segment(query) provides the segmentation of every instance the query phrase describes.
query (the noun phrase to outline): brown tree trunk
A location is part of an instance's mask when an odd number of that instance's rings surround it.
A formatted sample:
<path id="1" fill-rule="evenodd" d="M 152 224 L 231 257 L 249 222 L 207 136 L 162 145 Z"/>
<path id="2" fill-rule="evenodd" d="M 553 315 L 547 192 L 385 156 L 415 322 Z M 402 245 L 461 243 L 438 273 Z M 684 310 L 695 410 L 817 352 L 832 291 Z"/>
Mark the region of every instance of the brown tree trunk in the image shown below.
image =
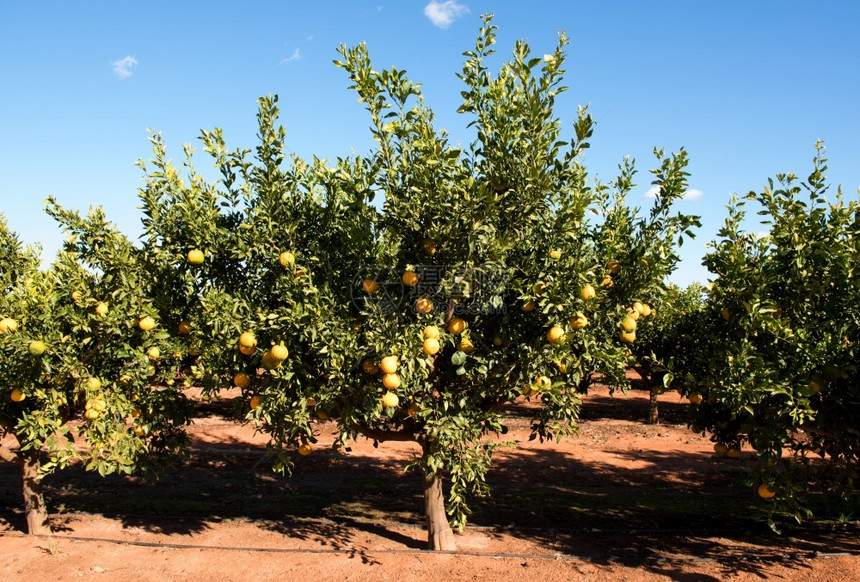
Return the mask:
<path id="1" fill-rule="evenodd" d="M 650 398 L 649 409 L 648 424 L 658 424 L 658 395 L 655 389 L 650 390 Z"/>
<path id="2" fill-rule="evenodd" d="M 442 479 L 439 475 L 429 475 L 424 473 L 424 502 L 428 536 L 428 546 L 430 550 L 438 550 L 451 551 L 456 550 L 453 532 L 448 521 L 443 494 Z"/>
<path id="3" fill-rule="evenodd" d="M 47 508 L 44 501 L 43 487 L 39 473 L 40 465 L 39 451 L 25 451 L 20 453 L 22 480 L 22 488 L 28 533 L 32 535 L 46 535 L 52 533 L 48 518 Z"/>

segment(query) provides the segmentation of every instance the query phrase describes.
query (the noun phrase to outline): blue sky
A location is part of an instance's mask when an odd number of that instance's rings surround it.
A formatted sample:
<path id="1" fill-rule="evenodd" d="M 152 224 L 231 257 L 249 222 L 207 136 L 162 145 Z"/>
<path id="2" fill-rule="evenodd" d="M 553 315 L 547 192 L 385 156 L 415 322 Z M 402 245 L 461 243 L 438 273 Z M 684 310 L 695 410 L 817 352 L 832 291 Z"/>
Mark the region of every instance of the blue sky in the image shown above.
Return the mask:
<path id="1" fill-rule="evenodd" d="M 498 27 L 497 59 L 507 58 L 516 39 L 526 39 L 538 57 L 554 49 L 560 29 L 570 36 L 566 81 L 570 89 L 558 103 L 558 112 L 569 129 L 579 104 L 589 104 L 598 123 L 586 161 L 592 172 L 609 181 L 625 154 L 636 159 L 640 174 L 631 202 L 646 207 L 654 145 L 673 151 L 685 146 L 690 155 L 690 187 L 700 194 L 682 203 L 682 210 L 704 217 L 696 240 L 683 245 L 683 263 L 672 279 L 681 284 L 707 279 L 700 260 L 725 217 L 729 194 L 758 189 L 776 172 L 808 173 L 817 138 L 827 145 L 831 181 L 856 200 L 860 174 L 860 5 L 854 2 L 734 1 L 707 2 L 509 1 L 354 0 L 341 2 L 3 2 L 0 6 L 0 96 L 0 210 L 26 243 L 41 242 L 47 259 L 60 247 L 63 235 L 43 211 L 43 200 L 51 193 L 66 207 L 81 209 L 100 204 L 124 232 L 136 237 L 141 230 L 137 194 L 142 174 L 133 162 L 150 156 L 147 127 L 161 132 L 174 160 L 182 160 L 182 143 L 196 143 L 200 128 L 222 127 L 230 147 L 254 147 L 256 99 L 264 94 L 279 93 L 288 146 L 301 156 L 333 157 L 369 151 L 368 119 L 342 71 L 332 66 L 338 44 L 367 43 L 376 69 L 397 66 L 422 85 L 426 101 L 437 113 L 437 126 L 448 129 L 455 141 L 469 142 L 468 119 L 455 113 L 460 101 L 462 52 L 472 48 L 482 13 L 494 12 Z"/>

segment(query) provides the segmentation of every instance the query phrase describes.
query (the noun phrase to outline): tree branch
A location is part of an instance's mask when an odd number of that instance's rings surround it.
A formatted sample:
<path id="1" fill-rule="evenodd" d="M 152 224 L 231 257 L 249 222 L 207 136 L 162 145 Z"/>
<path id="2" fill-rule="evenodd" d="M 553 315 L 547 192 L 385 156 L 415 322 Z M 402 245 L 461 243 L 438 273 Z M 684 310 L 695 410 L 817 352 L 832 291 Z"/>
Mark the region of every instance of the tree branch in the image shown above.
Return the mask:
<path id="1" fill-rule="evenodd" d="M 366 438 L 381 442 L 390 441 L 413 442 L 419 442 L 418 435 L 413 431 L 405 429 L 396 430 L 380 429 L 372 428 L 364 426 L 358 426 L 356 430 Z"/>

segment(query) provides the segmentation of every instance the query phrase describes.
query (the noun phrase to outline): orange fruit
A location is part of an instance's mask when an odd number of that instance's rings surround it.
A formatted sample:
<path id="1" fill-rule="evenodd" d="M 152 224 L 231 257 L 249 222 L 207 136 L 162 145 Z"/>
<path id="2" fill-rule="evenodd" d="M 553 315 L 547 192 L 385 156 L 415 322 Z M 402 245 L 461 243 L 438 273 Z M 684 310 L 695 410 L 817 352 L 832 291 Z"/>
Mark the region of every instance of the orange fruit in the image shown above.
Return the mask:
<path id="1" fill-rule="evenodd" d="M 40 356 L 44 354 L 46 350 L 46 345 L 41 340 L 36 340 L 29 343 L 28 348 L 29 353 L 34 356 Z"/>
<path id="2" fill-rule="evenodd" d="M 587 301 L 596 297 L 596 293 L 594 287 L 590 284 L 586 284 L 582 289 L 580 293 L 580 297 L 583 301 Z"/>
<path id="3" fill-rule="evenodd" d="M 569 319 L 569 324 L 572 329 L 577 330 L 584 328 L 588 325 L 588 320 L 585 315 L 581 312 L 577 312 L 574 316 Z"/>
<path id="4" fill-rule="evenodd" d="M 282 364 L 282 360 L 275 358 L 271 351 L 266 351 L 263 355 L 261 361 L 262 364 L 265 369 L 270 370 L 280 367 Z"/>
<path id="5" fill-rule="evenodd" d="M 701 403 L 702 401 L 702 396 L 699 394 L 694 392 L 689 394 L 688 397 L 689 400 L 692 405 L 697 405 Z"/>
<path id="6" fill-rule="evenodd" d="M 203 263 L 205 258 L 204 254 L 201 250 L 197 249 L 193 249 L 188 251 L 187 258 L 188 262 L 193 265 L 199 265 Z"/>
<path id="7" fill-rule="evenodd" d="M 399 397 L 393 392 L 386 392 L 381 399 L 382 405 L 386 408 L 394 408 L 398 406 L 399 402 Z"/>
<path id="8" fill-rule="evenodd" d="M 178 332 L 183 335 L 187 335 L 191 333 L 192 329 L 190 322 L 186 321 L 183 321 L 178 324 Z"/>
<path id="9" fill-rule="evenodd" d="M 434 338 L 429 338 L 424 340 L 423 345 L 423 351 L 428 355 L 433 355 L 439 352 L 440 348 L 440 345 L 438 340 Z"/>
<path id="10" fill-rule="evenodd" d="M 534 385 L 534 389 L 538 391 L 546 391 L 550 389 L 552 382 L 547 376 L 541 375 L 535 379 Z"/>
<path id="11" fill-rule="evenodd" d="M 447 328 L 450 333 L 457 335 L 461 334 L 466 328 L 466 323 L 463 319 L 458 317 L 453 317 L 448 323 Z"/>
<path id="12" fill-rule="evenodd" d="M 536 306 L 535 302 L 533 300 L 529 300 L 521 306 L 521 310 L 525 312 L 530 312 L 534 310 Z"/>
<path id="13" fill-rule="evenodd" d="M 259 396 L 255 396 L 251 398 L 250 402 L 250 406 L 251 410 L 254 410 L 260 407 L 262 400 L 263 399 Z"/>
<path id="14" fill-rule="evenodd" d="M 373 279 L 369 278 L 365 278 L 362 284 L 363 291 L 369 294 L 375 293 L 379 288 L 378 283 Z"/>
<path id="15" fill-rule="evenodd" d="M 614 259 L 608 261 L 606 268 L 609 272 L 614 275 L 620 273 L 621 269 L 621 265 L 620 262 Z"/>
<path id="16" fill-rule="evenodd" d="M 736 448 L 730 448 L 726 453 L 727 457 L 735 459 L 740 458 L 741 454 L 740 450 Z"/>
<path id="17" fill-rule="evenodd" d="M 607 275 L 605 276 L 604 276 L 601 283 L 602 287 L 608 289 L 613 287 L 614 286 L 614 282 L 611 276 Z"/>
<path id="18" fill-rule="evenodd" d="M 149 348 L 147 352 L 147 355 L 150 359 L 155 360 L 159 358 L 160 356 L 160 350 L 158 347 L 154 346 L 150 348 Z"/>
<path id="19" fill-rule="evenodd" d="M 107 303 L 103 302 L 101 302 L 96 305 L 95 309 L 95 313 L 100 316 L 106 316 L 109 310 Z"/>
<path id="20" fill-rule="evenodd" d="M 136 408 L 132 409 L 131 414 L 132 418 L 137 418 L 141 416 L 142 412 L 140 408 Z"/>
<path id="21" fill-rule="evenodd" d="M 554 260 L 557 260 L 561 258 L 561 251 L 557 249 L 551 249 L 549 253 L 549 257 Z"/>
<path id="22" fill-rule="evenodd" d="M 468 354 L 474 352 L 474 345 L 472 341 L 467 337 L 463 337 L 458 345 L 458 350 Z"/>
<path id="23" fill-rule="evenodd" d="M 362 367 L 365 372 L 372 375 L 376 374 L 379 370 L 379 368 L 372 360 L 368 358 L 362 362 Z"/>
<path id="24" fill-rule="evenodd" d="M 86 388 L 91 391 L 96 391 L 101 388 L 102 384 L 99 378 L 95 377 L 89 377 L 86 382 Z"/>
<path id="25" fill-rule="evenodd" d="M 293 253 L 288 251 L 285 251 L 279 254 L 279 262 L 283 267 L 287 267 L 295 264 L 295 257 Z"/>
<path id="26" fill-rule="evenodd" d="M 639 301 L 635 301 L 632 306 L 632 309 L 636 310 L 640 315 L 644 315 L 644 305 Z"/>
<path id="27" fill-rule="evenodd" d="M 298 451 L 299 455 L 303 456 L 307 456 L 311 454 L 312 450 L 311 444 L 305 443 L 298 447 Z"/>
<path id="28" fill-rule="evenodd" d="M 772 485 L 765 483 L 763 483 L 758 486 L 757 493 L 762 499 L 769 499 L 773 498 L 776 494 L 776 492 Z"/>
<path id="29" fill-rule="evenodd" d="M 399 363 L 398 357 L 393 355 L 382 358 L 381 367 L 382 371 L 386 374 L 394 374 L 397 370 Z"/>
<path id="30" fill-rule="evenodd" d="M 272 357 L 280 361 L 286 360 L 289 354 L 288 350 L 283 344 L 279 344 L 272 346 L 271 351 Z"/>
<path id="31" fill-rule="evenodd" d="M 240 346 L 239 351 L 244 355 L 249 356 L 254 354 L 256 350 L 256 348 L 254 347 L 250 347 Z M 189 355 L 197 355 L 197 353 L 192 353 L 192 349 L 190 347 L 189 350 Z"/>
<path id="32" fill-rule="evenodd" d="M 619 333 L 619 339 L 626 343 L 631 343 L 635 341 L 636 337 L 635 331 L 633 332 L 625 332 L 623 331 Z"/>
<path id="33" fill-rule="evenodd" d="M 622 320 L 621 325 L 622 329 L 626 332 L 630 333 L 635 332 L 637 328 L 637 324 L 635 319 L 629 315 Z"/>
<path id="34" fill-rule="evenodd" d="M 419 278 L 417 274 L 413 271 L 407 271 L 402 275 L 402 280 L 403 284 L 410 287 L 414 287 L 418 282 Z"/>
<path id="35" fill-rule="evenodd" d="M 433 309 L 433 302 L 427 297 L 421 297 L 416 300 L 415 306 L 416 310 L 420 313 L 425 314 L 429 314 Z"/>
<path id="36" fill-rule="evenodd" d="M 90 408 L 85 411 L 85 418 L 89 420 L 94 420 L 98 418 L 100 414 L 98 411 L 92 408 Z"/>
<path id="37" fill-rule="evenodd" d="M 391 390 L 395 390 L 401 386 L 401 380 L 399 375 L 395 373 L 386 373 L 383 377 L 383 384 L 387 389 Z"/>
<path id="38" fill-rule="evenodd" d="M 423 337 L 426 339 L 439 339 L 440 335 L 440 332 L 437 326 L 426 326 L 423 331 Z"/>
<path id="39" fill-rule="evenodd" d="M 20 388 L 16 388 L 12 390 L 10 397 L 13 402 L 20 402 L 24 400 L 26 396 Z"/>
<path id="40" fill-rule="evenodd" d="M 547 333 L 546 337 L 550 344 L 554 346 L 557 346 L 564 336 L 564 330 L 560 326 L 556 325 L 551 328 Z"/>
<path id="41" fill-rule="evenodd" d="M 247 388 L 251 382 L 249 375 L 243 372 L 241 372 L 234 375 L 233 382 L 236 387 L 243 389 Z"/>
<path id="42" fill-rule="evenodd" d="M 153 329 L 156 325 L 155 319 L 150 316 L 145 316 L 140 319 L 138 325 L 141 330 L 145 331 L 149 331 Z"/>
<path id="43" fill-rule="evenodd" d="M 433 239 L 428 237 L 424 240 L 422 244 L 422 248 L 425 253 L 429 255 L 433 255 L 436 253 L 437 249 L 436 243 Z"/>
<path id="44" fill-rule="evenodd" d="M 726 454 L 729 451 L 728 446 L 723 443 L 717 443 L 714 445 L 714 449 L 715 453 L 722 455 Z"/>
<path id="45" fill-rule="evenodd" d="M 257 346 L 257 341 L 255 335 L 251 332 L 246 331 L 241 334 L 239 338 L 239 343 L 240 347 L 253 348 Z"/>

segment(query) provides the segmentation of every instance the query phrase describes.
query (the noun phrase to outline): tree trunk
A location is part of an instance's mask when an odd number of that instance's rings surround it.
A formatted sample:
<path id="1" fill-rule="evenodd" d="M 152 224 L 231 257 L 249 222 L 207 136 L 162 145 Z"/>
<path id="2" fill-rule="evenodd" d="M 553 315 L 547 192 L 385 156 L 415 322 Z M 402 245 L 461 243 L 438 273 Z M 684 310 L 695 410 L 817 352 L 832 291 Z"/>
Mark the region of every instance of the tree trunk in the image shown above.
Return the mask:
<path id="1" fill-rule="evenodd" d="M 658 395 L 655 389 L 650 390 L 650 398 L 649 409 L 648 424 L 658 424 Z"/>
<path id="2" fill-rule="evenodd" d="M 46 535 L 52 533 L 48 518 L 48 513 L 44 500 L 43 487 L 39 473 L 40 465 L 39 451 L 25 451 L 20 453 L 21 461 L 22 487 L 28 533 L 32 535 Z"/>
<path id="3" fill-rule="evenodd" d="M 428 546 L 430 550 L 438 550 L 451 551 L 456 550 L 453 532 L 448 521 L 443 494 L 442 479 L 440 475 L 429 475 L 424 473 L 424 500 L 425 512 L 428 534 Z"/>

